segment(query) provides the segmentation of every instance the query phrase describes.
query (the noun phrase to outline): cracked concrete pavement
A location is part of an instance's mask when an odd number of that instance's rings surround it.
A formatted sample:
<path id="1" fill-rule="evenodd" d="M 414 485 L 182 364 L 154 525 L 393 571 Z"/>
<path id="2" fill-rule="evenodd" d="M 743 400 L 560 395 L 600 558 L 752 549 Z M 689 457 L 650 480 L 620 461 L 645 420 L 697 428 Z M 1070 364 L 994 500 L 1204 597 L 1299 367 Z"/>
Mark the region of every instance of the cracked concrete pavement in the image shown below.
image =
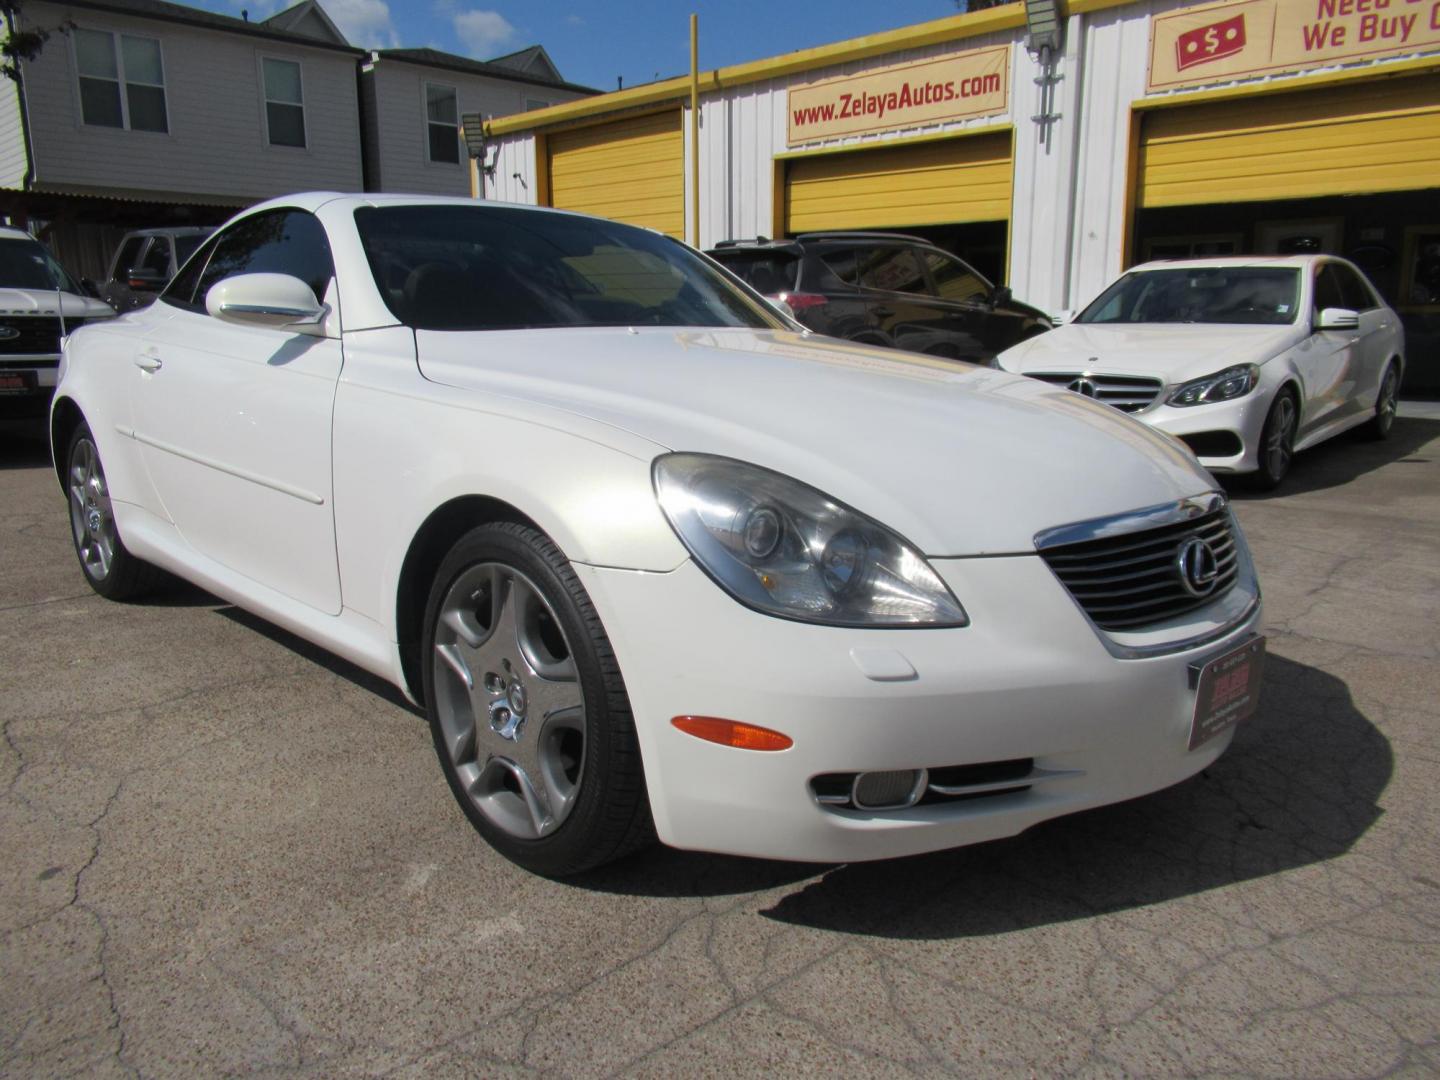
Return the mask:
<path id="1" fill-rule="evenodd" d="M 1085 1075 L 1428 1076 L 1440 1074 L 1440 484 L 1440 409 L 1405 412 L 1387 445 L 1342 439 L 1304 455 L 1280 496 L 1235 495 L 1266 589 L 1270 657 L 1261 709 L 1211 771 L 1160 795 L 1049 823 L 1011 840 L 894 863 L 824 867 L 750 861 L 657 849 L 567 885 L 527 876 L 492 853 L 468 827 L 443 783 L 423 721 L 383 684 L 254 618 L 193 590 L 137 605 L 108 604 L 87 591 L 69 545 L 65 508 L 39 442 L 13 430 L 0 435 L 0 1076 L 268 1076 L 734 1075 L 824 1071 L 856 1076 L 1047 1074 Z"/>

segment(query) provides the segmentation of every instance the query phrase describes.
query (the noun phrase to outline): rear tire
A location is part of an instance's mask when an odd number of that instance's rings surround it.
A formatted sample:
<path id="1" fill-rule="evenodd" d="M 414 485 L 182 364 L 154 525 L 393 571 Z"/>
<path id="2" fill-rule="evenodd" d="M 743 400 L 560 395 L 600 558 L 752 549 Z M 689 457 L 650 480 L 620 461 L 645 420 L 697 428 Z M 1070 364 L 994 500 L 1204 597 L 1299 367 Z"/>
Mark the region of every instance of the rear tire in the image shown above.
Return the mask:
<path id="1" fill-rule="evenodd" d="M 1397 365 L 1392 361 L 1388 366 L 1382 379 L 1375 406 L 1375 414 L 1360 430 L 1362 437 L 1375 441 L 1383 441 L 1389 437 L 1398 411 L 1398 397 L 1400 377 Z"/>
<path id="2" fill-rule="evenodd" d="M 571 565 L 549 539 L 529 526 L 497 522 L 470 530 L 452 547 L 436 573 L 427 604 L 423 648 L 424 691 L 433 738 L 446 780 L 469 820 L 493 848 L 526 870 L 548 877 L 570 876 L 618 858 L 652 841 L 654 834 L 633 718 L 618 664 L 597 613 Z"/>
<path id="3" fill-rule="evenodd" d="M 1253 486 L 1260 490 L 1273 490 L 1278 487 L 1290 470 L 1294 454 L 1294 442 L 1298 424 L 1298 405 L 1293 391 L 1287 387 L 1277 393 L 1263 428 L 1258 451 L 1259 469 L 1252 477 Z"/>
<path id="4" fill-rule="evenodd" d="M 74 548 L 85 577 L 95 592 L 108 599 L 117 601 L 133 599 L 153 590 L 166 578 L 164 572 L 132 555 L 124 545 L 115 522 L 110 494 L 97 447 L 88 424 L 82 421 L 73 432 L 67 449 L 65 474 Z"/>

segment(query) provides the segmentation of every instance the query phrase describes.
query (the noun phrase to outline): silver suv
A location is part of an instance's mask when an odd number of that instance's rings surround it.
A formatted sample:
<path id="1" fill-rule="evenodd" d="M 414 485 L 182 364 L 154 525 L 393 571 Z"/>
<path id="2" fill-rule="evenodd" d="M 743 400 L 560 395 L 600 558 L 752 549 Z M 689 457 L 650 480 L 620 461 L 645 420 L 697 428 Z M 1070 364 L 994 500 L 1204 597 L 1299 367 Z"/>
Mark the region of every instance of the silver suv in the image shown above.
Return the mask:
<path id="1" fill-rule="evenodd" d="M 213 231 L 213 226 L 152 228 L 132 231 L 123 238 L 113 258 L 108 277 L 101 290 L 104 299 L 118 311 L 123 312 L 143 307 L 151 303 L 189 257 Z"/>

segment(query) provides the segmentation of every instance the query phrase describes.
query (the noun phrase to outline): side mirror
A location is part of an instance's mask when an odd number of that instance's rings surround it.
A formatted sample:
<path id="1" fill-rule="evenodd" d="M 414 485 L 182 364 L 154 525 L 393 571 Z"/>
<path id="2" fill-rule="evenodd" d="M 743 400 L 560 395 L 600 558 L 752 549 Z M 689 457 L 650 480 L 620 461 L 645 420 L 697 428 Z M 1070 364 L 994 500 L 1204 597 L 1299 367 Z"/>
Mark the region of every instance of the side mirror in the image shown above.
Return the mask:
<path id="1" fill-rule="evenodd" d="M 990 299 L 992 306 L 999 306 L 1008 305 L 1014 297 L 1012 291 L 1008 286 L 1000 285 L 992 288 Z"/>
<path id="2" fill-rule="evenodd" d="M 168 281 L 165 275 L 156 271 L 137 267 L 126 270 L 125 281 L 129 288 L 138 292 L 152 292 L 159 291 Z"/>
<path id="3" fill-rule="evenodd" d="M 1050 319 L 1051 325 L 1057 327 L 1065 325 L 1073 321 L 1076 313 L 1073 309 L 1067 309 L 1051 315 Z"/>
<path id="4" fill-rule="evenodd" d="M 1358 313 L 1354 310 L 1342 308 L 1326 308 L 1321 311 L 1315 320 L 1314 326 L 1316 330 L 1322 331 L 1331 330 L 1355 330 L 1359 327 Z"/>
<path id="5" fill-rule="evenodd" d="M 218 282 L 207 291 L 205 302 L 208 313 L 224 321 L 245 325 L 264 326 L 324 337 L 324 324 L 329 308 L 318 302 L 309 286 L 291 275 L 272 273 L 252 273 L 233 276 Z"/>
<path id="6" fill-rule="evenodd" d="M 90 277 L 81 277 L 79 281 L 80 287 L 84 294 L 92 298 L 101 299 L 101 294 L 95 282 Z"/>

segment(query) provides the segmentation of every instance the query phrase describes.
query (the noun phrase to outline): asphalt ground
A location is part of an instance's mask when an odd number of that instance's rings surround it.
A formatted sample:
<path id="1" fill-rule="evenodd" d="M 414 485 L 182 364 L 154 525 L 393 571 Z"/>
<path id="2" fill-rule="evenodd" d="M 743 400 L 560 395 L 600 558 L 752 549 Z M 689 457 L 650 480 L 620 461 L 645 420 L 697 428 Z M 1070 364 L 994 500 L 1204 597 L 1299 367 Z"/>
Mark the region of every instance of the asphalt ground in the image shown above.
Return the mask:
<path id="1" fill-rule="evenodd" d="M 192 589 L 133 606 L 100 601 L 84 584 L 70 548 L 65 506 L 38 440 L 0 433 L 0 1075 L 11 1076 L 402 1076 L 758 1074 L 1432 1076 L 1440 1071 L 1440 408 L 1406 408 L 1388 444 L 1343 438 L 1302 456 L 1280 496 L 1235 495 L 1266 591 L 1269 655 L 1261 708 L 1206 774 L 1156 796 L 1048 823 L 1012 840 L 885 864 L 818 867 L 654 850 L 566 885 L 531 877 L 494 855 L 469 828 L 443 782 L 423 719 L 382 683 L 247 614 Z"/>

